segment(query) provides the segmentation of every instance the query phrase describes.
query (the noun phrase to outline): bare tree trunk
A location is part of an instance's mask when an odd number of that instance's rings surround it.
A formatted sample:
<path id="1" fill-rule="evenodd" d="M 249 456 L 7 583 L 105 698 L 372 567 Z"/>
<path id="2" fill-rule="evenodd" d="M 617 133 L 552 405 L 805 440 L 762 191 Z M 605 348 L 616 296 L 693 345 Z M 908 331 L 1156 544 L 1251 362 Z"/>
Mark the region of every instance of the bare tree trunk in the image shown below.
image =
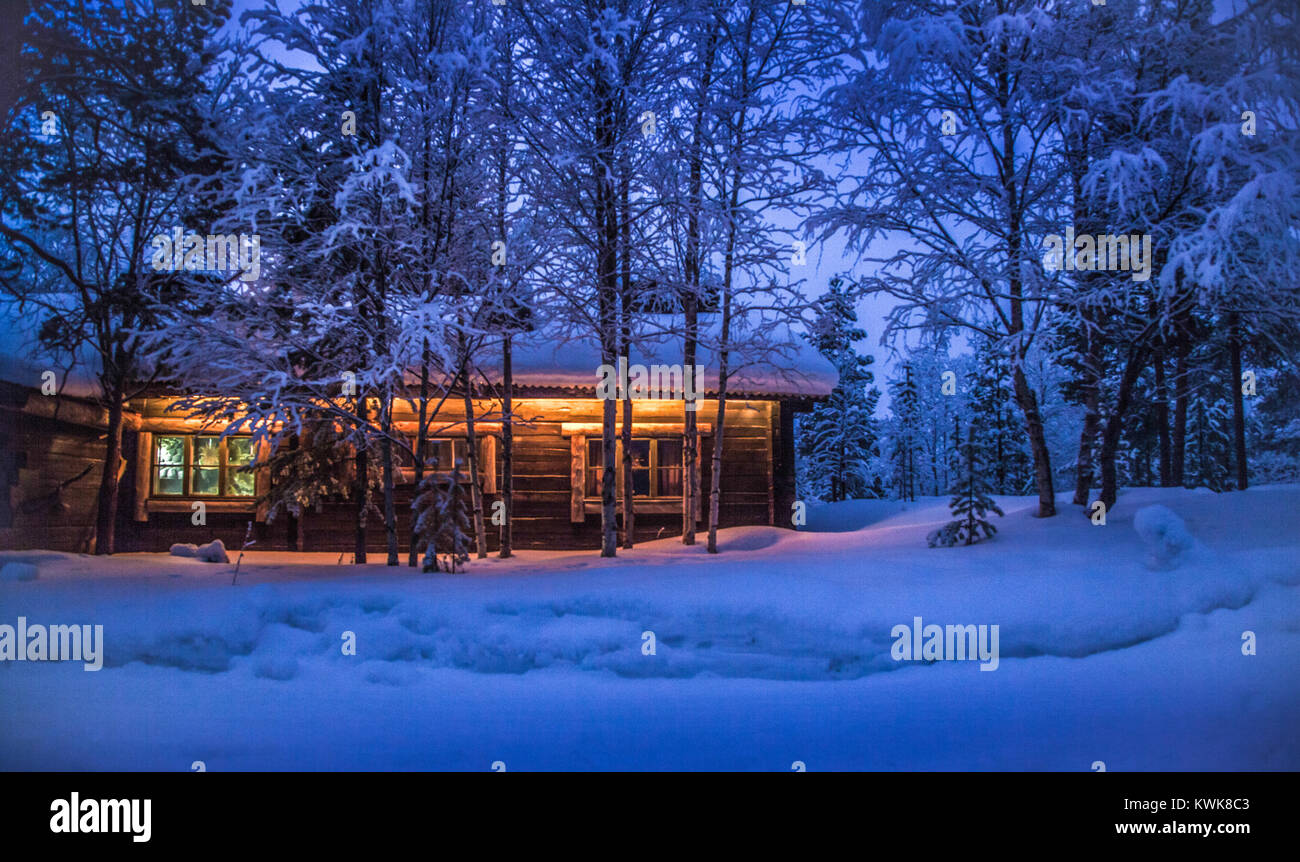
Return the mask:
<path id="1" fill-rule="evenodd" d="M 692 134 L 689 173 L 686 252 L 685 259 L 686 293 L 683 304 L 685 322 L 684 369 L 694 370 L 696 364 L 698 340 L 698 313 L 700 300 L 702 243 L 701 233 L 702 197 L 702 152 L 705 117 L 717 44 L 717 27 L 711 25 L 703 56 L 703 69 L 699 84 L 700 99 L 697 104 Z M 683 491 L 683 545 L 694 545 L 696 541 L 696 527 L 700 503 L 697 492 L 700 465 L 697 412 L 684 402 Z M 702 390 L 702 382 L 697 380 L 694 385 L 697 391 Z"/>
<path id="2" fill-rule="evenodd" d="M 381 474 L 386 553 L 386 565 L 398 566 L 398 549 L 395 520 L 391 441 L 387 436 L 390 431 L 391 393 L 389 384 L 385 382 L 377 393 L 380 398 L 378 424 L 382 437 L 380 442 Z M 381 249 L 375 247 L 372 242 L 373 291 L 362 305 L 363 317 L 368 315 L 377 329 L 374 348 L 380 356 L 387 354 L 389 321 L 386 311 L 387 301 L 387 261 Z M 378 123 L 382 123 L 384 103 L 383 98 L 383 70 L 378 68 L 379 75 L 366 84 L 366 99 L 369 104 L 371 115 Z M 366 134 L 372 144 L 377 144 L 382 134 L 378 124 L 369 127 Z M 375 224 L 382 223 L 383 201 L 377 197 L 374 202 Z"/>
<path id="3" fill-rule="evenodd" d="M 515 316 L 517 307 L 508 295 L 504 325 L 502 331 L 502 479 L 499 499 L 502 504 L 502 520 L 499 526 L 499 558 L 506 559 L 512 557 L 513 549 L 513 330 L 517 323 Z M 498 140 L 496 191 L 496 214 L 498 235 L 504 242 L 507 236 L 506 215 L 508 207 L 510 158 L 513 151 L 512 128 L 513 113 L 511 102 L 514 84 L 513 46 L 515 42 L 512 28 L 507 26 L 498 49 L 506 62 L 497 88 L 501 97 L 500 112 L 504 120 Z"/>
<path id="4" fill-rule="evenodd" d="M 725 437 L 725 422 L 727 402 L 727 389 L 729 370 L 729 339 L 732 309 L 731 286 L 735 227 L 733 222 L 726 255 L 722 301 L 723 305 L 719 347 L 719 368 L 718 407 L 715 421 L 710 482 L 710 505 L 707 549 L 708 553 L 717 553 L 717 535 L 720 513 L 720 485 Z M 735 200 L 733 195 L 733 213 Z"/>
<path id="5" fill-rule="evenodd" d="M 1174 387 L 1175 406 L 1173 426 L 1172 445 L 1171 484 L 1176 487 L 1183 486 L 1185 479 L 1185 455 L 1187 416 L 1189 393 L 1186 364 L 1187 356 L 1186 344 L 1180 344 L 1176 355 Z"/>
<path id="6" fill-rule="evenodd" d="M 1100 386 L 1103 371 L 1104 353 L 1100 333 L 1091 329 L 1090 323 L 1084 322 L 1089 329 L 1086 335 L 1088 345 L 1084 360 L 1083 375 L 1084 379 L 1083 398 L 1085 413 L 1076 462 L 1076 485 L 1072 501 L 1074 505 L 1087 506 L 1091 486 L 1094 480 L 1094 445 L 1101 426 Z"/>
<path id="7" fill-rule="evenodd" d="M 601 490 L 602 512 L 602 557 L 616 557 L 617 542 L 616 523 L 616 451 L 617 447 L 616 416 L 617 400 L 611 398 L 603 401 L 602 430 L 602 458 L 603 462 Z"/>
<path id="8" fill-rule="evenodd" d="M 724 347 L 720 352 L 720 363 L 718 397 L 718 406 L 714 428 L 710 483 L 710 504 L 707 549 L 708 553 L 717 553 L 717 532 L 719 525 L 720 495 L 720 484 L 724 443 L 724 430 L 727 402 L 726 398 L 727 380 L 727 352 Z M 724 330 L 728 313 L 724 310 Z M 730 303 L 724 298 L 724 306 Z"/>
<path id="9" fill-rule="evenodd" d="M 697 419 L 699 398 L 693 410 L 688 402 L 683 401 L 684 423 L 684 435 L 683 458 L 684 462 L 682 524 L 683 531 L 682 540 L 684 545 L 694 545 L 696 541 L 696 526 L 699 502 L 696 492 L 699 469 L 699 441 Z M 697 297 L 690 293 L 685 297 L 686 313 L 686 330 L 684 360 L 684 371 L 689 368 L 692 374 L 695 367 L 698 332 Z M 702 381 L 696 380 L 695 385 L 697 392 L 702 386 Z"/>
<path id="10" fill-rule="evenodd" d="M 1089 494 L 1094 480 L 1094 449 L 1101 422 L 1101 382 L 1103 377 L 1104 345 L 1101 329 L 1091 313 L 1085 308 L 1080 316 L 1084 346 L 1081 353 L 1082 365 L 1080 374 L 1083 406 L 1085 411 L 1076 460 L 1075 490 L 1072 500 L 1073 505 L 1087 506 Z M 1086 125 L 1074 128 L 1066 138 L 1066 153 L 1071 182 L 1074 222 L 1076 227 L 1092 234 L 1092 221 L 1084 188 L 1088 159 L 1088 137 Z M 1080 275 L 1084 287 L 1092 287 L 1089 275 Z"/>
<path id="11" fill-rule="evenodd" d="M 1237 490 L 1244 490 L 1248 488 L 1249 478 L 1245 429 L 1243 384 L 1242 380 L 1241 343 L 1237 327 L 1235 325 L 1229 341 L 1229 352 L 1231 371 L 1231 383 L 1233 394 L 1233 412 L 1234 446 L 1237 477 Z"/>
<path id="12" fill-rule="evenodd" d="M 305 509 L 299 514 L 295 514 L 291 509 L 286 511 L 286 538 L 289 549 L 298 552 L 303 551 L 303 524 Z M 302 447 L 298 434 L 291 434 L 287 442 L 288 448 L 291 452 L 298 452 Z"/>
<path id="13" fill-rule="evenodd" d="M 1099 498 L 1109 512 L 1115 506 L 1118 489 L 1116 459 L 1122 431 L 1122 424 L 1131 401 L 1133 388 L 1145 363 L 1145 349 L 1136 348 L 1130 354 L 1118 390 L 1115 405 L 1107 418 L 1099 459 L 1101 470 L 1101 492 Z"/>
<path id="14" fill-rule="evenodd" d="M 384 492 L 384 515 L 386 538 L 387 566 L 399 566 L 399 556 L 395 509 L 395 498 L 392 442 L 388 435 L 392 432 L 391 413 L 391 397 L 386 397 L 386 404 L 383 409 L 383 428 L 385 435 L 382 441 L 381 450 Z"/>
<path id="15" fill-rule="evenodd" d="M 631 282 L 630 185 L 630 167 L 625 153 L 620 161 L 622 173 L 619 197 L 619 219 L 621 254 L 621 337 L 624 354 L 631 363 L 631 322 L 633 295 Z M 625 392 L 622 428 L 624 480 L 622 512 L 623 516 L 623 549 L 632 550 L 635 544 L 635 513 L 632 434 L 633 430 L 633 403 L 630 391 Z"/>
<path id="16" fill-rule="evenodd" d="M 504 559 L 512 556 L 513 474 L 513 419 L 512 338 L 508 331 L 503 338 L 503 406 L 502 429 L 502 486 L 501 491 L 504 513 L 499 535 L 499 557 Z"/>
<path id="17" fill-rule="evenodd" d="M 420 382 L 420 389 L 414 471 L 414 483 L 418 493 L 424 474 L 427 445 L 427 419 L 430 352 L 427 339 L 424 339 L 422 347 Z M 414 527 L 415 522 L 413 512 L 411 534 L 408 555 L 408 567 L 416 567 L 418 558 L 418 539 Z"/>
<path id="18" fill-rule="evenodd" d="M 467 457 L 469 465 L 469 473 L 477 558 L 481 559 L 487 557 L 486 528 L 484 517 L 482 489 L 479 478 L 479 471 L 473 400 L 471 392 L 472 388 L 468 358 L 464 358 L 462 368 L 462 380 L 464 388 L 464 405 L 466 416 Z"/>
<path id="19" fill-rule="evenodd" d="M 617 311 L 618 289 L 618 232 L 613 172 L 616 149 L 615 108 L 604 60 L 593 63 L 595 100 L 597 105 L 595 170 L 596 174 L 595 214 L 598 232 L 597 255 L 597 279 L 599 332 L 603 364 L 617 364 L 618 318 Z M 603 467 L 601 505 L 601 557 L 613 557 L 617 555 L 616 458 L 617 431 L 616 424 L 617 398 L 609 398 L 603 401 L 602 432 Z"/>
<path id="20" fill-rule="evenodd" d="M 355 474 L 355 530 L 354 563 L 364 565 L 367 561 L 367 508 L 369 487 L 368 478 L 368 435 L 366 431 L 367 417 L 367 407 L 364 393 L 358 396 L 357 407 L 357 415 L 359 420 L 357 448 L 354 460 Z"/>
<path id="21" fill-rule="evenodd" d="M 1002 164 L 1003 190 L 1006 197 L 1009 220 L 1007 226 L 1007 263 L 1010 321 L 1007 334 L 1018 337 L 1026 331 L 1023 287 L 1020 266 L 1024 253 L 1021 246 L 1023 209 L 1017 178 L 1021 171 L 1016 162 L 1016 140 L 1014 130 L 1008 122 L 1002 125 Z M 1037 399 L 1025 376 L 1023 368 L 1025 347 L 1018 349 L 1013 367 L 1013 377 L 1015 396 L 1024 416 L 1034 462 L 1036 484 L 1039 500 L 1037 517 L 1050 517 L 1056 514 L 1050 455 Z M 997 76 L 998 100 L 1004 112 L 1010 113 L 1010 75 L 1004 68 Z"/>
<path id="22" fill-rule="evenodd" d="M 1013 380 L 1015 395 L 1024 415 L 1034 463 L 1036 484 L 1039 500 L 1037 517 L 1050 517 L 1055 515 L 1055 501 L 1049 454 L 1043 425 L 1036 397 L 1028 383 L 1021 364 L 1017 361 L 1013 370 Z"/>
<path id="23" fill-rule="evenodd" d="M 629 395 L 623 402 L 623 414 L 621 427 L 623 478 L 622 500 L 623 532 L 622 548 L 629 550 L 634 547 L 635 512 L 633 498 L 634 494 L 632 430 L 633 426 L 633 402 Z"/>
<path id="24" fill-rule="evenodd" d="M 940 488 L 938 468 L 939 456 L 939 444 L 938 439 L 937 422 L 931 429 L 930 436 L 931 466 L 933 495 L 937 496 L 941 493 Z"/>
<path id="25" fill-rule="evenodd" d="M 435 226 L 431 203 L 434 193 L 432 187 L 432 127 L 424 116 L 420 164 L 422 189 L 419 223 L 423 260 L 425 267 L 423 278 L 423 298 L 427 301 L 433 297 L 433 276 L 438 250 L 441 224 Z M 424 475 L 427 450 L 427 420 L 429 393 L 429 365 L 431 357 L 428 337 L 422 339 L 418 419 L 414 458 L 414 487 L 418 496 Z M 408 566 L 414 568 L 419 565 L 419 540 L 415 528 L 416 516 L 412 511 L 408 556 Z M 425 36 L 425 51 L 431 55 L 435 44 L 435 10 L 430 3 Z M 428 110 L 430 93 L 425 89 L 419 101 L 422 112 Z"/>
<path id="26" fill-rule="evenodd" d="M 1166 378 L 1164 350 L 1159 350 L 1154 353 L 1155 383 L 1155 416 L 1158 434 L 1159 462 L 1159 482 L 1161 487 L 1170 487 L 1173 483 L 1171 443 L 1169 424 L 1168 389 Z"/>
<path id="27" fill-rule="evenodd" d="M 100 486 L 98 491 L 94 554 L 107 555 L 114 553 L 120 478 L 122 458 L 123 414 L 124 410 L 121 386 L 114 386 L 108 400 L 108 422 L 105 457 Z M 151 469 L 151 465 L 137 465 L 139 469 Z"/>

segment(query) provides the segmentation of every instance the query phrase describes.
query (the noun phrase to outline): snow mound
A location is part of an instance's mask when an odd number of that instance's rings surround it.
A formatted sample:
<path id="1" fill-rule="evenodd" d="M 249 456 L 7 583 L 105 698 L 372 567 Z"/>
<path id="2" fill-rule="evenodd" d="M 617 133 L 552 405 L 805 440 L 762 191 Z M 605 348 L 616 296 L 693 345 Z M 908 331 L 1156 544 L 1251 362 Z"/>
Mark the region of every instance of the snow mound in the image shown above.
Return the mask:
<path id="1" fill-rule="evenodd" d="M 215 539 L 210 543 L 200 546 L 191 543 L 173 544 L 168 552 L 173 556 L 192 557 L 206 562 L 221 563 L 229 563 L 228 557 L 223 542 L 219 539 Z"/>
<path id="2" fill-rule="evenodd" d="M 0 567 L 0 582 L 25 581 L 32 581 L 37 579 L 39 573 L 37 567 L 29 563 L 17 562 L 9 562 Z"/>
<path id="3" fill-rule="evenodd" d="M 297 659 L 292 656 L 283 657 L 277 656 L 272 656 L 259 661 L 253 672 L 258 677 L 278 681 L 286 681 L 294 678 L 298 675 L 299 667 Z"/>
<path id="4" fill-rule="evenodd" d="M 1134 515 L 1134 527 L 1147 546 L 1149 554 L 1148 565 L 1157 569 L 1172 569 L 1185 562 L 1197 547 L 1197 543 L 1181 518 L 1165 506 L 1156 504 L 1140 508 Z"/>
<path id="5" fill-rule="evenodd" d="M 774 546 L 783 538 L 782 531 L 769 527 L 744 527 L 733 529 L 723 538 L 719 542 L 719 548 L 724 551 L 756 551 Z"/>
<path id="6" fill-rule="evenodd" d="M 856 531 L 894 516 L 906 510 L 909 506 L 901 501 L 873 499 L 864 499 L 825 503 L 814 503 L 807 507 L 807 523 L 800 531 L 838 533 Z"/>

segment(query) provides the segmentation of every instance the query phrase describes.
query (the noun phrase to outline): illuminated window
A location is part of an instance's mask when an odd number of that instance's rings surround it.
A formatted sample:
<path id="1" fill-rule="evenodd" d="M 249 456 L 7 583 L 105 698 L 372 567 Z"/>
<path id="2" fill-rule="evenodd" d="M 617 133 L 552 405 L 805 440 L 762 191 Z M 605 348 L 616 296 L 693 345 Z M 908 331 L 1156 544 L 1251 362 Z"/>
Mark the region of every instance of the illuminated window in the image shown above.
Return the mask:
<path id="1" fill-rule="evenodd" d="M 631 441 L 633 497 L 668 498 L 682 496 L 683 459 L 683 442 L 679 439 L 657 439 L 635 438 Z M 603 443 L 600 438 L 587 440 L 587 455 L 585 496 L 600 497 L 603 478 Z M 620 497 L 623 491 L 623 471 L 622 444 L 621 439 L 618 444 L 617 469 L 617 492 Z"/>
<path id="2" fill-rule="evenodd" d="M 155 435 L 153 451 L 153 495 L 162 496 L 250 497 L 255 496 L 255 475 L 246 469 L 255 460 L 252 439 L 248 437 L 222 437 L 215 435 Z"/>

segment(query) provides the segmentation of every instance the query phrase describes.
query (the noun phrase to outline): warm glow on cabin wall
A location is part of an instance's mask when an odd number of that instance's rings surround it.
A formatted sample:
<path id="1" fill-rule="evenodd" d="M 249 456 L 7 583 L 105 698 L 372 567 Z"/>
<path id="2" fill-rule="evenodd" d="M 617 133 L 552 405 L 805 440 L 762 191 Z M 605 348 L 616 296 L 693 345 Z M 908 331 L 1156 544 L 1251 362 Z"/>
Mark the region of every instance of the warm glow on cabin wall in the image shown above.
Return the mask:
<path id="1" fill-rule="evenodd" d="M 596 398 L 523 397 L 514 399 L 515 427 L 522 431 L 530 425 L 577 421 L 598 422 L 603 420 L 604 401 Z M 225 428 L 203 418 L 189 418 L 167 409 L 179 399 L 175 397 L 150 397 L 131 405 L 141 413 L 143 430 L 159 432 L 192 433 L 203 431 L 219 433 Z M 684 423 L 685 402 L 679 399 L 635 399 L 633 403 L 633 423 Z M 447 399 L 430 422 L 431 433 L 450 434 L 465 433 L 463 400 Z M 476 430 L 495 434 L 500 428 L 501 401 L 489 399 L 474 399 Z M 760 415 L 766 422 L 771 420 L 773 402 L 765 400 L 729 400 L 727 406 L 729 420 L 735 421 L 742 415 Z M 418 403 L 414 411 L 406 400 L 397 400 L 393 412 L 394 425 L 401 431 L 415 433 L 418 416 Z M 698 399 L 696 413 L 697 423 L 711 425 L 716 423 L 718 399 Z M 625 403 L 616 401 L 616 416 L 621 424 Z"/>

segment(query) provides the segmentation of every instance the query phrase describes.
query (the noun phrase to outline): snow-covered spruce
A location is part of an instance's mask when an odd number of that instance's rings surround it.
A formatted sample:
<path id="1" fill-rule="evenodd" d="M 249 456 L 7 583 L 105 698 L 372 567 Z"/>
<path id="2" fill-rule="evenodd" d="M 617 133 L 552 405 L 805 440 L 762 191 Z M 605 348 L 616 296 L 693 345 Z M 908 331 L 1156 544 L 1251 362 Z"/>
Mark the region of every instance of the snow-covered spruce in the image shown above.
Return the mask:
<path id="1" fill-rule="evenodd" d="M 986 517 L 990 511 L 1002 517 L 1003 513 L 990 495 L 989 484 L 983 472 L 987 467 L 974 428 L 970 425 L 965 440 L 959 448 L 960 464 L 957 480 L 950 503 L 950 510 L 956 519 L 927 535 L 927 544 L 931 547 L 949 547 L 960 544 L 969 545 L 992 538 L 998 530 Z"/>
<path id="2" fill-rule="evenodd" d="M 821 354 L 831 361 L 838 373 L 838 381 L 828 400 L 814 406 L 810 413 L 798 418 L 798 449 L 801 460 L 803 489 L 800 496 L 832 502 L 869 497 L 883 497 L 885 492 L 877 468 L 878 434 L 874 413 L 881 391 L 870 385 L 875 377 L 869 367 L 875 358 L 858 354 L 853 344 L 866 338 L 866 331 L 856 326 L 855 292 L 843 276 L 831 279 L 828 291 L 817 304 L 817 313 L 809 339 Z"/>
<path id="3" fill-rule="evenodd" d="M 462 569 L 469 556 L 468 552 L 471 543 L 469 513 L 459 469 L 455 469 L 449 474 L 437 472 L 435 467 L 422 479 L 416 496 L 412 503 L 415 519 L 414 531 L 418 550 L 423 550 L 422 570 L 426 573 L 440 571 L 454 573 Z"/>

